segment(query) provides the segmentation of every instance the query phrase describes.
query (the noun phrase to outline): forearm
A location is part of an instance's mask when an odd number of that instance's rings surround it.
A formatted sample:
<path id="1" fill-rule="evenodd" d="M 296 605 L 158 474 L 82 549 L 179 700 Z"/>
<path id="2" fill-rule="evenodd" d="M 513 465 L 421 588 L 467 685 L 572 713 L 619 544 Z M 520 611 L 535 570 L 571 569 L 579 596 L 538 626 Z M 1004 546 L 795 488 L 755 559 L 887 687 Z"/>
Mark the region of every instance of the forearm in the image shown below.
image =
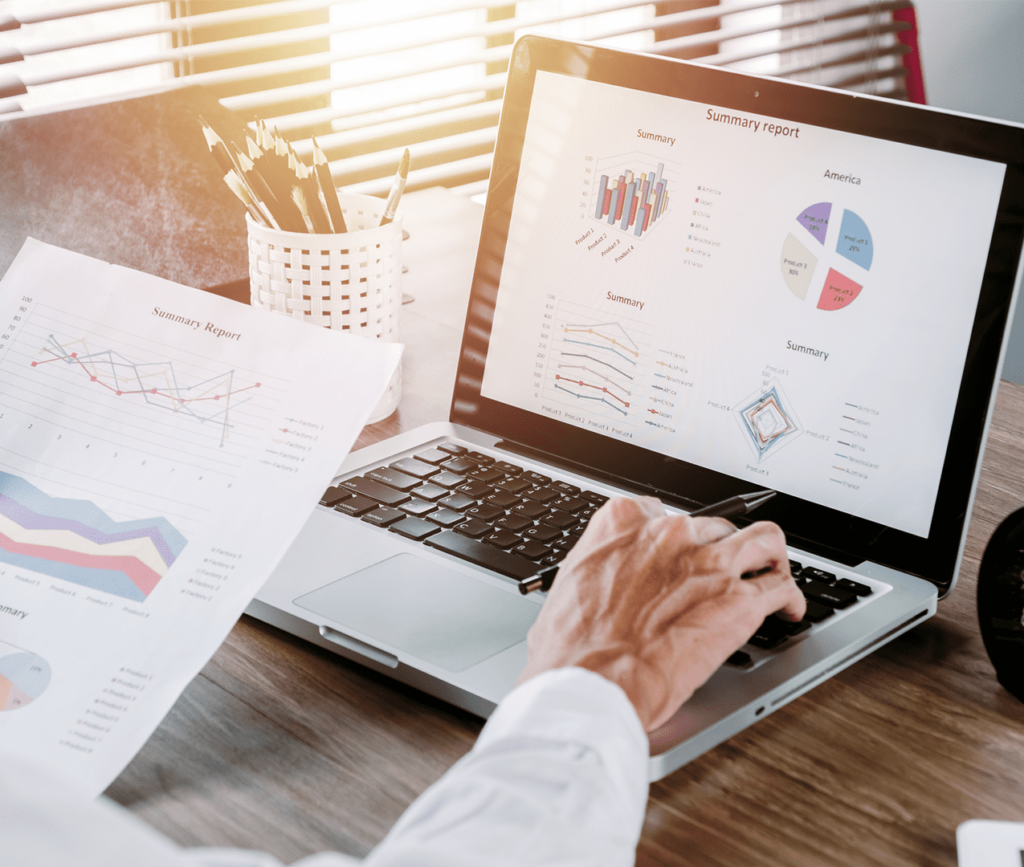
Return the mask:
<path id="1" fill-rule="evenodd" d="M 596 675 L 577 669 L 565 669 L 544 674 L 520 686 L 496 711 L 471 752 L 416 801 L 366 863 L 370 867 L 415 863 L 421 867 L 448 867 L 510 864 L 519 867 L 550 864 L 632 865 L 647 800 L 646 764 L 648 743 L 636 714 L 620 689 Z"/>

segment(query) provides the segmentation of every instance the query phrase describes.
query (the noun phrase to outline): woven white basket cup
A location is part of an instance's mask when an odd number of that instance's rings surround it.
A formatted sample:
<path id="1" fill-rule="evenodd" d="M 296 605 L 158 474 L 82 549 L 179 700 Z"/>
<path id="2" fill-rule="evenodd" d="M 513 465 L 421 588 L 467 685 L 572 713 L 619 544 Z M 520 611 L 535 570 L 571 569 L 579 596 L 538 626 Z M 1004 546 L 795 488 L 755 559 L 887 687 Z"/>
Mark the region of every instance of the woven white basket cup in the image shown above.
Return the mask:
<path id="1" fill-rule="evenodd" d="M 340 234 L 312 234 L 288 232 L 265 227 L 247 217 L 251 305 L 325 327 L 392 342 L 399 342 L 399 323 L 402 305 L 401 218 L 379 227 L 386 202 L 378 197 L 338 194 L 348 231 Z M 374 423 L 387 417 L 397 408 L 401 395 L 401 368 L 400 364 L 367 423 Z"/>

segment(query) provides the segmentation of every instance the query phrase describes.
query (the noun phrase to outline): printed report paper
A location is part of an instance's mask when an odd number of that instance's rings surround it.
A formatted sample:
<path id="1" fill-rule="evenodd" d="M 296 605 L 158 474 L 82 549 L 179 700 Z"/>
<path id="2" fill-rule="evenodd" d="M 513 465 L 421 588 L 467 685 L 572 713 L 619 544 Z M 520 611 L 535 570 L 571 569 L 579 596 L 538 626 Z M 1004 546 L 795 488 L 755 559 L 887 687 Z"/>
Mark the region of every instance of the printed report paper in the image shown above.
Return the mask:
<path id="1" fill-rule="evenodd" d="M 0 283 L 0 753 L 37 760 L 97 795 L 110 784 L 150 736 L 189 681 L 210 658 L 292 541 L 368 418 L 399 360 L 402 347 L 324 330 L 29 239 Z"/>

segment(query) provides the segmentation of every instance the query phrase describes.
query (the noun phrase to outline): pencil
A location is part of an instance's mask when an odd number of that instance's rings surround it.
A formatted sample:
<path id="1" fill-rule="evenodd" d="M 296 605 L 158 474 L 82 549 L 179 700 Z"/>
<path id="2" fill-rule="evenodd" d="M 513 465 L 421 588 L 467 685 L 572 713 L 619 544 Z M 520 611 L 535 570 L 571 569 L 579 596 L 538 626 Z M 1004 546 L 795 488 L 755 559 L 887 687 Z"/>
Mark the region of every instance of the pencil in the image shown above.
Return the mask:
<path id="1" fill-rule="evenodd" d="M 393 221 L 399 202 L 407 181 L 410 163 L 410 151 L 406 148 L 399 164 L 385 208 L 384 214 L 379 225 L 383 226 Z"/>
<path id="2" fill-rule="evenodd" d="M 313 163 L 320 189 L 320 192 L 324 199 L 334 232 L 339 233 L 348 232 L 327 158 L 313 136 Z"/>

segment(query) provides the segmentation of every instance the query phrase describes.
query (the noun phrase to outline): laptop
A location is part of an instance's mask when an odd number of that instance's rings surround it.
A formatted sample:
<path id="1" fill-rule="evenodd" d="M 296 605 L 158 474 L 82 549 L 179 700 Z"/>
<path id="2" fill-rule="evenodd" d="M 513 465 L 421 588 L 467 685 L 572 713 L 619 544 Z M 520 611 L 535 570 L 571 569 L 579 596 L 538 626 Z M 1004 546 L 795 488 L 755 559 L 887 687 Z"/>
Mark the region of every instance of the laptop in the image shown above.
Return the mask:
<path id="1" fill-rule="evenodd" d="M 773 616 L 650 740 L 650 778 L 663 777 L 929 617 L 956 583 L 1020 270 L 1024 207 L 1024 128 L 885 100 L 589 45 L 527 35 L 513 49 L 449 421 L 429 425 L 352 453 L 248 613 L 485 718 L 513 686 L 526 660 L 525 637 L 546 595 L 519 593 L 519 584 L 562 561 L 606 498 L 653 494 L 672 512 L 687 512 L 733 495 L 769 489 L 779 493 L 750 518 L 776 520 L 787 533 L 792 569 L 808 600 L 809 618 L 790 628 Z"/>

